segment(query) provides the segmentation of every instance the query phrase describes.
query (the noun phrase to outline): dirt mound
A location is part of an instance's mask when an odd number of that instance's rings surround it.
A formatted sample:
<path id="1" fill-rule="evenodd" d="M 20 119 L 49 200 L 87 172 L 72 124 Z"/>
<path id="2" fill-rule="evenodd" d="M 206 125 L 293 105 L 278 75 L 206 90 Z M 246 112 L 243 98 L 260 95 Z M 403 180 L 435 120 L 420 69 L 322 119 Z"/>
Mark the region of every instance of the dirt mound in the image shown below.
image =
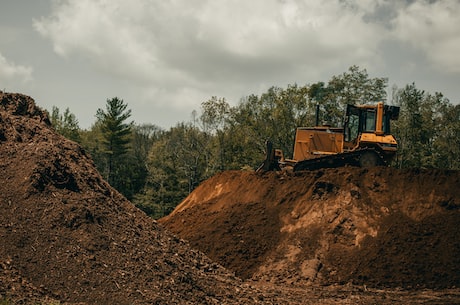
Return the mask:
<path id="1" fill-rule="evenodd" d="M 35 304 L 44 300 L 90 304 L 243 304 L 258 294 L 247 289 L 243 290 L 241 281 L 218 264 L 214 263 L 201 253 L 192 249 L 183 241 L 158 227 L 157 223 L 135 207 L 106 183 L 96 170 L 92 161 L 79 145 L 63 138 L 52 130 L 47 114 L 39 109 L 31 98 L 20 94 L 0 93 L 0 244 L 0 303 L 6 298 L 18 304 Z"/>
<path id="2" fill-rule="evenodd" d="M 351 283 L 370 287 L 437 288 L 460 287 L 460 172 L 435 170 L 398 170 L 390 168 L 363 169 L 351 168 L 328 169 L 294 174 L 266 173 L 262 175 L 239 171 L 224 172 L 206 181 L 185 199 L 170 216 L 159 220 L 163 225 L 224 266 L 235 271 L 238 276 L 279 284 L 301 285 L 318 284 L 325 285 Z"/>

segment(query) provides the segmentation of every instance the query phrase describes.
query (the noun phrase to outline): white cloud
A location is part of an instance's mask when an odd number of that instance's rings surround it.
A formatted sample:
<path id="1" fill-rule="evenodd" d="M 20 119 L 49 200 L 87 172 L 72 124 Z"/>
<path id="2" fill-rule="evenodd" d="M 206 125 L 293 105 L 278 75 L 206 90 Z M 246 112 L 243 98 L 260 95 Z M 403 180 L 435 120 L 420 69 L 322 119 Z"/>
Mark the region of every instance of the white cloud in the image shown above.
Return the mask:
<path id="1" fill-rule="evenodd" d="M 178 47 L 211 46 L 225 50 L 231 54 L 239 54 L 257 56 L 270 53 L 269 47 L 277 49 L 289 49 L 293 39 L 319 39 L 319 44 L 311 48 L 324 48 L 334 46 L 355 46 L 366 41 L 374 31 L 372 25 L 363 23 L 361 16 L 373 7 L 344 5 L 341 1 L 295 1 L 291 0 L 279 1 L 275 0 L 265 1 L 260 0 L 250 1 L 239 0 L 222 2 L 223 1 L 147 1 L 137 0 L 131 1 L 115 0 L 109 1 L 72 0 L 58 2 L 54 8 L 52 16 L 36 21 L 35 26 L 39 32 L 53 41 L 55 50 L 59 55 L 66 55 L 72 52 L 82 51 L 93 56 L 110 56 L 107 52 L 114 53 L 118 56 L 128 56 L 137 55 L 137 60 L 154 65 L 155 55 Z"/>
<path id="2" fill-rule="evenodd" d="M 447 65 L 450 61 L 457 62 L 447 50 L 458 49 L 456 30 L 448 30 L 448 22 L 460 27 L 455 16 L 460 15 L 455 0 L 442 2 L 445 4 L 415 3 L 407 7 L 384 0 L 375 1 L 367 0 L 334 1 L 312 0 L 242 0 L 222 1 L 198 0 L 194 1 L 180 0 L 170 1 L 148 0 L 69 0 L 55 2 L 50 16 L 34 21 L 34 27 L 41 35 L 50 39 L 57 54 L 64 57 L 79 57 L 85 59 L 100 73 L 123 80 L 126 84 L 139 89 L 140 95 L 157 104 L 189 105 L 201 103 L 195 99 L 203 96 L 220 95 L 232 99 L 231 92 L 238 94 L 249 94 L 260 89 L 262 84 L 279 85 L 327 80 L 330 75 L 324 77 L 325 71 L 343 72 L 348 67 L 354 64 L 370 69 L 383 65 L 381 56 L 381 44 L 390 37 L 408 40 L 431 56 L 432 60 Z M 445 25 L 434 15 L 426 20 L 436 24 L 434 29 L 424 26 L 430 36 L 423 36 L 414 21 L 425 13 L 428 7 L 446 20 Z M 389 26 L 397 7 L 403 9 L 393 24 L 393 28 Z M 447 7 L 447 3 L 454 7 L 453 14 L 446 13 Z M 427 37 L 435 40 L 436 46 L 426 42 Z M 397 29 L 398 35 L 392 36 L 391 29 Z"/>
<path id="3" fill-rule="evenodd" d="M 150 68 L 154 67 L 155 60 L 148 43 L 149 37 L 145 32 L 145 27 L 138 24 L 137 18 L 143 15 L 142 9 L 139 5 L 141 1 L 129 1 L 133 8 L 126 7 L 126 1 L 102 1 L 81 0 L 77 1 L 56 2 L 51 17 L 34 20 L 34 27 L 42 35 L 51 39 L 56 53 L 64 57 L 79 55 L 87 58 L 100 70 L 122 76 L 125 75 L 129 77 L 135 76 L 135 79 L 141 79 L 152 75 Z"/>
<path id="4" fill-rule="evenodd" d="M 402 10 L 394 21 L 395 31 L 395 36 L 402 41 L 406 42 L 423 52 L 433 66 L 439 70 L 455 73 L 460 73 L 460 31 L 460 2 L 456 0 L 428 1 L 424 0 L 422 1 L 416 1 Z"/>
<path id="5" fill-rule="evenodd" d="M 8 61 L 0 52 L 0 86 L 4 87 L 12 85 L 18 83 L 26 83 L 32 80 L 32 74 L 33 70 L 31 67 L 15 64 L 14 62 Z M 7 89 L 9 88 L 4 88 Z"/>

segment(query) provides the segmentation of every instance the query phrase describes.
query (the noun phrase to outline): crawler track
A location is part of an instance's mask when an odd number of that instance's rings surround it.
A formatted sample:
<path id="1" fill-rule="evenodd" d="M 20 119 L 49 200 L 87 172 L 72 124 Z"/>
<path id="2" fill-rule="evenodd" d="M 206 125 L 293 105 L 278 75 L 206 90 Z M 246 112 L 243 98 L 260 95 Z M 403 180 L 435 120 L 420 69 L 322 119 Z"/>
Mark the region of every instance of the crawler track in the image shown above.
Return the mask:
<path id="1" fill-rule="evenodd" d="M 312 159 L 304 160 L 299 162 L 294 165 L 293 169 L 295 172 L 300 171 L 310 170 L 314 170 L 322 168 L 334 168 L 346 166 L 348 165 L 353 166 L 369 167 L 381 165 L 385 165 L 386 163 L 383 158 L 375 149 L 371 148 L 363 148 L 352 152 L 349 152 L 333 155 L 324 156 Z"/>

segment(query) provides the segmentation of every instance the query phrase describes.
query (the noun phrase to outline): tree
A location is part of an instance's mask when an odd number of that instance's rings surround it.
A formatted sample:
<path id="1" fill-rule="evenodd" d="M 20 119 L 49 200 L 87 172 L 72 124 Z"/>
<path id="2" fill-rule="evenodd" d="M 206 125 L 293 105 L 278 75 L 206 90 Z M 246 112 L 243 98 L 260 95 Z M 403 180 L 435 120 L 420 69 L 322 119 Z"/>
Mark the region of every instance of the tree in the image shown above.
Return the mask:
<path id="1" fill-rule="evenodd" d="M 446 98 L 440 93 L 431 94 L 419 89 L 413 83 L 401 89 L 395 88 L 393 102 L 401 107 L 399 120 L 394 122 L 394 133 L 398 141 L 399 149 L 396 161 L 396 166 L 402 168 L 406 167 L 425 168 L 440 168 L 453 169 L 458 168 L 459 152 L 459 141 L 458 136 L 460 129 L 460 119 L 456 107 L 452 106 Z"/>
<path id="2" fill-rule="evenodd" d="M 343 115 L 347 104 L 368 104 L 386 100 L 386 90 L 388 78 L 370 78 L 365 68 L 361 70 L 358 66 L 353 65 L 344 73 L 338 76 L 333 76 L 325 88 L 321 82 L 314 85 L 311 92 L 315 101 L 321 106 L 321 113 L 324 121 L 334 126 L 338 126 L 342 123 Z"/>
<path id="3" fill-rule="evenodd" d="M 58 133 L 71 140 L 77 142 L 81 141 L 79 124 L 74 114 L 70 112 L 69 108 L 66 108 L 63 114 L 61 114 L 59 108 L 53 105 L 51 116 L 51 122 L 53 126 Z"/>
<path id="4" fill-rule="evenodd" d="M 245 157 L 245 161 L 258 159 L 260 164 L 263 157 L 265 148 L 265 141 L 270 140 L 288 156 L 292 154 L 295 131 L 297 127 L 307 124 L 313 110 L 308 98 L 308 86 L 300 86 L 296 85 L 290 85 L 286 88 L 272 87 L 260 96 L 252 95 L 246 97 L 235 107 L 231 111 L 228 125 L 232 130 L 228 138 L 240 143 L 226 141 L 235 148 L 239 147 L 241 143 L 247 143 L 252 148 L 243 149 Z M 252 166 L 258 166 L 252 161 Z M 256 156 L 254 148 L 258 152 Z"/>
<path id="5" fill-rule="evenodd" d="M 434 141 L 434 145 L 437 153 L 437 160 L 436 167 L 449 169 L 460 170 L 460 105 L 454 105 L 447 103 L 440 106 L 439 112 L 441 119 L 439 125 L 440 126 L 438 135 Z"/>
<path id="6" fill-rule="evenodd" d="M 155 218 L 161 217 L 166 215 L 201 183 L 206 177 L 207 164 L 206 159 L 206 143 L 204 133 L 192 124 L 186 123 L 179 123 L 168 131 L 163 133 L 153 144 L 147 160 L 148 176 L 142 193 L 137 195 L 134 201 L 136 205 Z"/>
<path id="7" fill-rule="evenodd" d="M 397 93 L 395 103 L 401 107 L 399 120 L 394 123 L 394 129 L 397 136 L 398 144 L 398 160 L 397 158 L 398 167 L 421 167 L 421 154 L 423 146 L 421 140 L 422 131 L 423 126 L 422 117 L 420 112 L 420 108 L 425 92 L 416 88 L 415 84 L 408 85 Z"/>
<path id="8" fill-rule="evenodd" d="M 207 151 L 211 152 L 215 151 L 214 158 L 208 155 L 206 160 L 211 161 L 209 165 L 213 169 L 215 164 L 218 170 L 222 170 L 226 168 L 225 148 L 224 141 L 227 123 L 228 123 L 228 118 L 230 111 L 230 106 L 223 97 L 219 99 L 214 96 L 207 101 L 206 101 L 201 104 L 202 113 L 200 117 L 200 121 L 205 135 L 210 141 L 207 142 L 209 150 Z M 212 141 L 212 138 L 216 139 L 218 141 Z"/>
<path id="9" fill-rule="evenodd" d="M 106 168 L 106 156 L 103 150 L 103 138 L 100 126 L 101 124 L 98 120 L 88 129 L 82 130 L 80 133 L 81 140 L 81 144 L 85 150 L 91 157 L 98 171 L 102 176 L 106 176 L 105 172 Z"/>
<path id="10" fill-rule="evenodd" d="M 127 189 L 126 180 L 123 175 L 127 168 L 123 158 L 127 153 L 130 148 L 130 139 L 133 123 L 128 123 L 125 121 L 131 117 L 131 110 L 127 110 L 127 104 L 124 103 L 122 99 L 116 97 L 107 100 L 105 111 L 99 107 L 96 114 L 98 121 L 97 125 L 100 129 L 102 136 L 102 152 L 105 157 L 105 168 L 104 172 L 106 180 L 114 187 L 121 192 Z"/>

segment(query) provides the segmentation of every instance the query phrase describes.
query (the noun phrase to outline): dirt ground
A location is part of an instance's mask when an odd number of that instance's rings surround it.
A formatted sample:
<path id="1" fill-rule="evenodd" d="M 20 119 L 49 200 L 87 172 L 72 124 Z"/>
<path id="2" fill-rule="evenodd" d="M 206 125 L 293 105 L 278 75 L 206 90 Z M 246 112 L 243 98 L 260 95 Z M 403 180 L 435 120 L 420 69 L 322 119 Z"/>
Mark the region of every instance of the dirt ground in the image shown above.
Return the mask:
<path id="1" fill-rule="evenodd" d="M 168 229 L 190 242 L 192 246 L 204 252 L 212 259 L 233 271 L 243 279 L 255 279 L 277 284 L 300 285 L 316 284 L 325 285 L 352 283 L 377 288 L 388 287 L 441 289 L 460 286 L 460 197 L 459 192 L 460 172 L 435 170 L 397 170 L 390 168 L 338 168 L 292 174 L 266 173 L 262 175 L 251 172 L 235 171 L 224 172 L 203 183 L 170 215 L 159 221 Z"/>
<path id="2" fill-rule="evenodd" d="M 206 181 L 183 202 L 170 217 L 163 219 L 160 225 L 135 207 L 107 184 L 96 170 L 92 160 L 79 145 L 55 134 L 46 115 L 27 95 L 0 93 L 0 303 L 15 304 L 395 304 L 460 304 L 459 267 L 458 172 L 342 169 L 312 172 L 300 175 L 256 174 L 245 172 L 225 172 Z"/>

